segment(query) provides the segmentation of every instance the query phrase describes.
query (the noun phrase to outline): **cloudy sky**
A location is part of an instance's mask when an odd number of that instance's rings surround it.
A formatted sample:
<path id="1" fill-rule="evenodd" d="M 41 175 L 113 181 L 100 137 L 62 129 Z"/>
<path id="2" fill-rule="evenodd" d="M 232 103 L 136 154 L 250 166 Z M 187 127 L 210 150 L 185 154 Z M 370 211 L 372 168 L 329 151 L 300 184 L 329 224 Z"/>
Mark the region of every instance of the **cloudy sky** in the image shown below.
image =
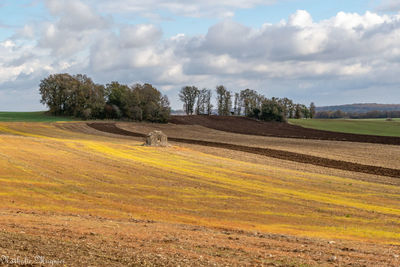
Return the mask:
<path id="1" fill-rule="evenodd" d="M 221 83 L 233 91 L 249 88 L 257 90 L 267 96 L 288 97 L 298 102 L 307 104 L 313 101 L 318 105 L 342 104 L 360 102 L 400 103 L 400 0 L 190 0 L 112 0 L 0 0 L 0 110 L 30 111 L 45 109 L 39 102 L 38 87 L 39 81 L 52 73 L 83 73 L 93 78 L 95 82 L 104 84 L 116 80 L 127 84 L 149 82 L 169 96 L 173 109 L 181 107 L 177 95 L 180 88 L 185 85 L 212 88 Z"/>

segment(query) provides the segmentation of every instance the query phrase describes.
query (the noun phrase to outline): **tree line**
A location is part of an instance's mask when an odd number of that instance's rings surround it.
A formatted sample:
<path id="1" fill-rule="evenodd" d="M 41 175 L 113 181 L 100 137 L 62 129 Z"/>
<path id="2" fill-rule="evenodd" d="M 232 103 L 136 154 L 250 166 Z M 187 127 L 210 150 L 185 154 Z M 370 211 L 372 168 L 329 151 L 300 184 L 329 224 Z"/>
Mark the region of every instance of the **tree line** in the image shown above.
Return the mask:
<path id="1" fill-rule="evenodd" d="M 379 118 L 400 118 L 400 111 L 380 111 L 374 110 L 376 111 L 360 112 L 345 112 L 341 110 L 338 110 L 334 111 L 321 111 L 317 112 L 315 117 L 317 118 L 324 119 L 334 119 L 345 118 L 358 119 Z"/>
<path id="2" fill-rule="evenodd" d="M 243 90 L 238 93 L 233 93 L 225 88 L 222 84 L 215 88 L 217 108 L 216 109 L 218 115 L 223 116 L 235 115 L 238 116 L 245 116 L 267 121 L 276 121 L 283 122 L 290 118 L 313 118 L 317 109 L 312 102 L 309 107 L 302 104 L 296 104 L 291 99 L 285 98 L 279 98 L 273 97 L 269 99 L 254 90 L 248 89 Z M 179 97 L 183 104 L 183 109 L 187 115 L 212 115 L 213 105 L 211 104 L 212 92 L 209 88 L 200 90 L 194 86 L 185 86 L 180 90 Z"/>
<path id="3" fill-rule="evenodd" d="M 104 85 L 94 83 L 92 79 L 82 74 L 72 75 L 66 73 L 50 75 L 41 81 L 39 87 L 41 98 L 40 102 L 49 108 L 49 113 L 54 115 L 71 116 L 84 119 L 116 119 L 158 122 L 168 122 L 171 110 L 168 98 L 150 84 L 135 84 L 130 86 L 114 81 L 108 84 Z M 276 121 L 283 122 L 290 118 L 313 118 L 315 114 L 315 106 L 313 102 L 309 107 L 295 103 L 289 98 L 268 98 L 254 90 L 247 89 L 234 93 L 226 89 L 222 84 L 215 88 L 216 100 L 216 109 L 212 103 L 213 92 L 209 89 L 199 89 L 194 86 L 183 86 L 178 95 L 183 104 L 184 111 L 188 115 L 212 115 L 214 111 L 221 116 L 228 116 L 232 115 L 249 117 L 267 121 Z"/>
<path id="4" fill-rule="evenodd" d="M 84 119 L 122 119 L 142 121 L 142 120 L 154 122 L 167 122 L 169 118 L 171 109 L 168 98 L 150 84 L 137 84 L 130 86 L 119 83 L 115 81 L 105 85 L 95 84 L 92 79 L 83 74 L 71 75 L 66 73 L 51 75 L 41 81 L 39 87 L 41 98 L 40 102 L 48 107 L 51 114 L 55 115 L 72 116 Z"/>

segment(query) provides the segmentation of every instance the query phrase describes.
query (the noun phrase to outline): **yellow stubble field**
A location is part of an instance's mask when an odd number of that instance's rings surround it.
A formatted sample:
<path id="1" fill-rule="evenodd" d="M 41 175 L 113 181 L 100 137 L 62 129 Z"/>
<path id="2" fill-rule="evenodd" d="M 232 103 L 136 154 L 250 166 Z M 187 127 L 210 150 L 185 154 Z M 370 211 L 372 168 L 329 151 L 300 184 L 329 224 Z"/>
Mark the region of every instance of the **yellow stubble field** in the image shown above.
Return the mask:
<path id="1" fill-rule="evenodd" d="M 82 128 L 82 132 L 65 130 L 55 123 L 0 123 L 0 210 L 17 210 L 45 212 L 59 214 L 74 214 L 98 216 L 110 218 L 132 218 L 217 227 L 286 234 L 312 237 L 360 240 L 382 243 L 400 244 L 400 186 L 314 173 L 312 168 L 307 172 L 262 163 L 258 161 L 254 163 L 202 152 L 193 147 L 173 146 L 165 148 L 144 147 L 140 139 L 118 138 L 98 134 L 94 129 L 92 133 L 78 122 L 76 129 Z"/>

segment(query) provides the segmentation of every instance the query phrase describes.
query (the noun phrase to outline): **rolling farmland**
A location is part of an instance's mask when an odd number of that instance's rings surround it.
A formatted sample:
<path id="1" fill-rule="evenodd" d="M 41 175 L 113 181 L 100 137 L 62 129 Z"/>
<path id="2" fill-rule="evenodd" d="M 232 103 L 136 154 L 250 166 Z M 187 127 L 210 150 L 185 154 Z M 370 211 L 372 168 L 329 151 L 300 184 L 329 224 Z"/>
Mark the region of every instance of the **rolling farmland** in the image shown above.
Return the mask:
<path id="1" fill-rule="evenodd" d="M 94 129 L 83 122 L 38 123 L 22 122 L 4 123 L 0 124 L 0 209 L 3 229 L 0 234 L 3 241 L 11 236 L 38 247 L 24 249 L 17 246 L 0 247 L 4 250 L 10 249 L 17 255 L 32 255 L 43 246 L 39 238 L 40 232 L 54 243 L 48 257 L 62 255 L 67 262 L 73 265 L 72 257 L 77 257 L 90 265 L 100 261 L 116 265 L 132 262 L 155 264 L 175 264 L 188 259 L 201 265 L 230 263 L 235 264 L 266 264 L 289 265 L 357 262 L 369 265 L 377 264 L 394 265 L 399 263 L 400 227 L 400 182 L 399 178 L 329 168 L 224 148 L 174 142 L 170 147 L 160 148 L 142 146 L 143 138 L 114 134 Z M 396 169 L 400 168 L 397 160 L 400 156 L 398 146 L 392 145 L 250 136 L 209 129 L 203 126 L 170 124 L 118 123 L 120 129 L 143 134 L 153 129 L 164 130 L 169 136 L 253 146 L 307 154 L 361 164 Z M 76 239 L 97 257 L 75 250 L 67 244 Z M 118 244 L 130 253 L 113 260 L 110 256 Z M 354 151 L 365 153 L 356 158 Z M 64 253 L 62 247 L 66 247 L 69 254 Z"/>
<path id="2" fill-rule="evenodd" d="M 258 266 L 263 267 L 400 267 L 400 47 L 400 0 L 352 1 L 236 0 L 232 1 L 38 0 L 2 0 L 0 7 L 0 266 L 134 267 L 139 266 L 198 267 Z"/>

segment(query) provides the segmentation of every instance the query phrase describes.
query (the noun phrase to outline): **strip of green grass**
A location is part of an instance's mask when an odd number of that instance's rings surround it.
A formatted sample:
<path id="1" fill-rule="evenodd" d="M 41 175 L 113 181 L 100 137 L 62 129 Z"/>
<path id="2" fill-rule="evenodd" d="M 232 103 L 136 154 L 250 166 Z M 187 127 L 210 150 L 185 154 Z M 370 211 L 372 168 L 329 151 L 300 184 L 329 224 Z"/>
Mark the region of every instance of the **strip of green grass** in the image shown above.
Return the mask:
<path id="1" fill-rule="evenodd" d="M 63 117 L 61 117 L 49 115 L 44 112 L 0 112 L 0 122 L 49 122 L 66 121 L 70 121 L 74 120 L 73 118 Z"/>
<path id="2" fill-rule="evenodd" d="M 350 133 L 361 134 L 375 135 L 386 136 L 395 136 L 400 137 L 400 119 L 393 119 L 393 121 L 387 121 L 384 119 L 302 119 L 298 120 L 292 119 L 288 121 L 292 124 L 297 125 L 308 128 L 331 131 Z"/>

